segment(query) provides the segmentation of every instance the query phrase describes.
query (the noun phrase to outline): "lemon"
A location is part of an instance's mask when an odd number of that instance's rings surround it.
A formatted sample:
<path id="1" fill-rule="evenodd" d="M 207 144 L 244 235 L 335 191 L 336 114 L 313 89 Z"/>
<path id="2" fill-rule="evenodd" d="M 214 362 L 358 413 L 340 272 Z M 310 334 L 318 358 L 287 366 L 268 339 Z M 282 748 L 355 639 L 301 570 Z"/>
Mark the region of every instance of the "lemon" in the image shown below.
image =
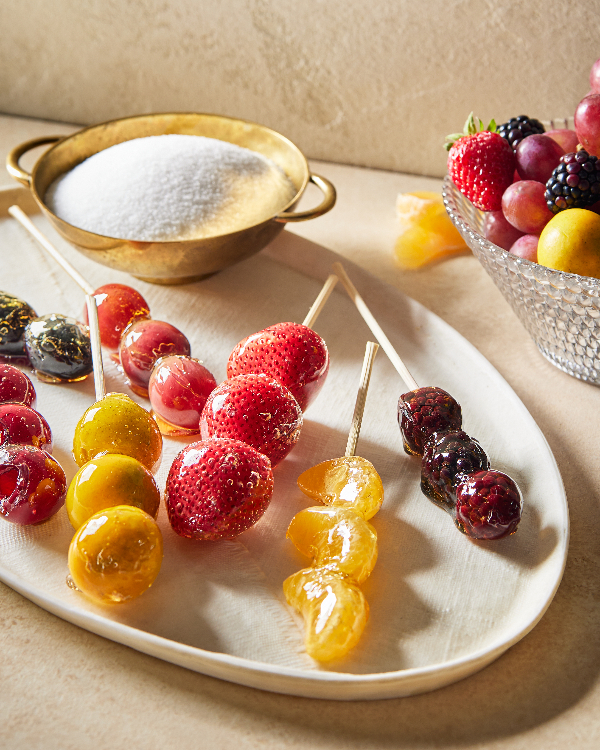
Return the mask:
<path id="1" fill-rule="evenodd" d="M 538 246 L 538 263 L 560 271 L 598 278 L 600 278 L 600 215 L 586 209 L 572 208 L 560 212 L 551 219 L 541 233 Z"/>

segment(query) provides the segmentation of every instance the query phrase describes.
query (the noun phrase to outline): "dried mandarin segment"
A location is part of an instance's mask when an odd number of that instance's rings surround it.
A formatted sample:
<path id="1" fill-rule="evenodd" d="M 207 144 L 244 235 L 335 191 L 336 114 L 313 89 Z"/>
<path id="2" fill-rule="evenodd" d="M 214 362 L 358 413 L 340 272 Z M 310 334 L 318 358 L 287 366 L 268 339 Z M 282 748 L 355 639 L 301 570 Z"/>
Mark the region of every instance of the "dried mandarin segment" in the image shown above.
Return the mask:
<path id="1" fill-rule="evenodd" d="M 357 644 L 364 630 L 369 614 L 368 604 L 358 585 L 348 578 L 340 577 L 339 572 L 324 568 L 313 568 L 302 569 L 286 579 L 283 585 L 286 598 L 289 604 L 301 612 L 305 621 L 305 645 L 307 653 L 313 658 L 323 662 L 341 658 Z"/>
<path id="2" fill-rule="evenodd" d="M 358 583 L 362 583 L 370 574 L 377 560 L 377 536 L 374 528 L 355 511 L 345 508 L 331 508 L 319 506 L 305 509 L 294 516 L 288 528 L 287 536 L 301 553 L 311 558 L 316 567 L 328 566 L 342 575 L 350 576 Z"/>
<path id="3" fill-rule="evenodd" d="M 395 257 L 399 266 L 408 270 L 419 268 L 431 262 L 467 252 L 468 248 L 464 240 L 452 223 L 445 209 L 441 194 L 426 191 L 402 194 L 398 196 L 396 205 L 400 226 L 400 233 L 395 244 Z"/>
<path id="4" fill-rule="evenodd" d="M 157 577 L 163 559 L 163 545 L 161 532 L 155 520 L 141 509 L 131 506 L 116 506 L 99 512 L 89 518 L 79 529 L 73 538 L 69 549 L 68 560 L 71 577 L 76 587 L 91 599 L 101 604 L 122 603 L 137 597 L 149 588 Z"/>
<path id="5" fill-rule="evenodd" d="M 327 505 L 351 508 L 368 520 L 376 514 L 382 505 L 384 492 L 381 480 L 373 465 L 367 460 L 358 456 L 335 458 L 321 463 L 303 472 L 298 479 L 298 485 L 304 494 Z"/>

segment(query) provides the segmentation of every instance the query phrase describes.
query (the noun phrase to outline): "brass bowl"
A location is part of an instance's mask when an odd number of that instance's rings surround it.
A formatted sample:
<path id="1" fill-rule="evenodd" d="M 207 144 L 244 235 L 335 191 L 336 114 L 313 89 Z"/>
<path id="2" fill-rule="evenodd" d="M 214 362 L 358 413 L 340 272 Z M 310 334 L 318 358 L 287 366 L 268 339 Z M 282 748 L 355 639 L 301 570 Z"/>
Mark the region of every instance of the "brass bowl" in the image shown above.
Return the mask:
<path id="1" fill-rule="evenodd" d="M 21 144 L 12 150 L 7 157 L 7 169 L 16 180 L 29 188 L 44 214 L 59 233 L 80 252 L 99 263 L 131 274 L 146 281 L 161 284 L 179 284 L 200 279 L 245 259 L 258 252 L 278 235 L 286 223 L 309 220 L 327 212 L 335 205 L 336 193 L 332 184 L 324 178 L 311 173 L 304 155 L 291 141 L 269 128 L 250 122 L 218 115 L 191 113 L 165 113 L 129 117 L 87 127 L 67 137 L 57 136 L 37 138 Z M 266 156 L 282 168 L 296 189 L 293 199 L 274 216 L 234 232 L 194 240 L 159 242 L 141 242 L 99 235 L 74 226 L 57 217 L 44 202 L 45 191 L 56 178 L 72 169 L 87 158 L 109 147 L 131 139 L 164 134 L 182 134 L 206 136 L 247 148 Z M 292 211 L 310 181 L 324 193 L 322 204 L 310 210 L 299 212 Z M 30 174 L 19 166 L 19 159 L 30 150 L 43 144 L 54 144 L 38 160 Z"/>

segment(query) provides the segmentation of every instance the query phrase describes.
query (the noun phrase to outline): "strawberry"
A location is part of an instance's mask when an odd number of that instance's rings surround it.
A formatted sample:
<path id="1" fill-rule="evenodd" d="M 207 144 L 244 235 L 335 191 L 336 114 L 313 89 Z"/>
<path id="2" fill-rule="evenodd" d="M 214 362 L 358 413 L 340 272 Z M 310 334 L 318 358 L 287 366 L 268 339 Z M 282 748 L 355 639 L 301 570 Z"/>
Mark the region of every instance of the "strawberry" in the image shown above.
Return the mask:
<path id="1" fill-rule="evenodd" d="M 496 211 L 501 209 L 502 194 L 512 182 L 516 165 L 516 157 L 509 143 L 496 132 L 496 123 L 492 120 L 485 131 L 480 120 L 471 113 L 465 125 L 464 133 L 448 136 L 446 146 L 449 151 L 448 160 L 448 171 L 451 178 L 460 191 L 478 208 L 484 211 Z"/>
<path id="2" fill-rule="evenodd" d="M 213 438 L 189 444 L 177 455 L 170 469 L 166 483 L 165 500 L 169 521 L 174 531 L 181 536 L 193 539 L 206 540 L 230 539 L 235 537 L 258 521 L 268 507 L 273 491 L 273 474 L 268 458 L 243 442 L 229 439 Z"/>
<path id="3" fill-rule="evenodd" d="M 265 374 L 243 374 L 225 381 L 212 391 L 204 407 L 200 420 L 200 433 L 203 440 L 214 437 L 227 438 L 243 441 L 268 457 L 273 467 L 281 461 L 298 441 L 303 420 L 302 413 L 299 404 L 287 388 Z"/>
<path id="4" fill-rule="evenodd" d="M 322 338 L 307 326 L 290 322 L 274 325 L 249 336 L 236 345 L 230 356 L 227 367 L 228 378 L 247 373 L 263 373 L 275 379 L 288 388 L 297 400 L 303 412 L 316 396 L 323 385 L 329 369 L 329 357 L 327 348 Z"/>

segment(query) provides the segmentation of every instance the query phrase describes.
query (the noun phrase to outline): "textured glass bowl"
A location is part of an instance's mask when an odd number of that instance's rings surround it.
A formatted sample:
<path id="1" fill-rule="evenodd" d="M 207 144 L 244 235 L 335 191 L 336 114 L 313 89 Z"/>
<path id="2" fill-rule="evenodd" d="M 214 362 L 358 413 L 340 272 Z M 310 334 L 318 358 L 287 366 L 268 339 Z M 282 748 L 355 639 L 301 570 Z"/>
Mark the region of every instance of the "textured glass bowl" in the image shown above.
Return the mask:
<path id="1" fill-rule="evenodd" d="M 560 272 L 517 257 L 485 239 L 483 235 L 484 213 L 475 208 L 447 176 L 443 186 L 443 198 L 449 216 L 471 249 L 507 300 L 543 355 L 558 368 L 579 379 L 600 385 L 600 279 Z"/>

